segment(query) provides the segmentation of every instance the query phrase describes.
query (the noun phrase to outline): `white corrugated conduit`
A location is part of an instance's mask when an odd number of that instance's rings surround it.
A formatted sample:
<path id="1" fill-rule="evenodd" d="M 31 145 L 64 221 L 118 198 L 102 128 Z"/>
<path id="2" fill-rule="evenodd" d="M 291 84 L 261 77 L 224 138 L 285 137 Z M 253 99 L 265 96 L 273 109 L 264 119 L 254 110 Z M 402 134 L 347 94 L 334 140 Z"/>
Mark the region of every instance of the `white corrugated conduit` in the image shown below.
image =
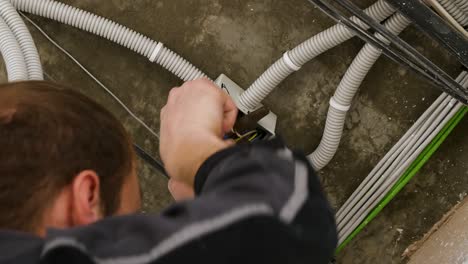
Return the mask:
<path id="1" fill-rule="evenodd" d="M 468 7 L 468 1 L 460 1 L 456 2 L 453 0 L 438 0 L 438 1 L 446 10 L 459 24 L 463 26 L 467 26 L 468 24 L 468 14 L 466 14 L 464 10 L 459 6 L 461 6 L 461 2 L 464 2 L 464 6 Z"/>
<path id="2" fill-rule="evenodd" d="M 266 70 L 240 97 L 240 103 L 245 107 L 249 109 L 255 109 L 266 96 L 280 83 L 287 77 L 294 72 L 298 70 L 307 62 L 324 52 L 340 44 L 353 37 L 354 33 L 345 26 L 338 24 L 310 38 L 292 50 L 285 53 L 285 55 Z M 363 12 L 378 21 L 382 21 L 394 13 L 394 8 L 383 0 L 379 0 Z M 352 20 L 364 27 L 362 22 L 353 16 Z"/>
<path id="3" fill-rule="evenodd" d="M 464 12 L 468 15 L 468 1 L 466 0 L 455 0 L 453 1 L 455 5 L 456 5 Z"/>
<path id="4" fill-rule="evenodd" d="M 55 20 L 62 23 L 76 27 L 80 29 L 100 36 L 128 48 L 133 51 L 148 58 L 151 61 L 157 63 L 177 76 L 184 81 L 192 80 L 202 77 L 206 77 L 206 75 L 193 65 L 172 51 L 167 48 L 161 43 L 153 40 L 124 26 L 110 20 L 80 9 L 58 2 L 50 0 L 9 0 L 17 9 L 25 12 Z"/>
<path id="5" fill-rule="evenodd" d="M 26 65 L 21 49 L 14 35 L 10 29 L 5 21 L 0 16 L 0 51 L 2 55 L 5 62 L 7 72 L 7 76 L 9 81 L 13 81 L 28 80 L 28 75 Z"/>
<path id="6" fill-rule="evenodd" d="M 7 0 L 0 0 L 0 15 L 6 23 L 19 44 L 21 51 L 25 61 L 28 75 L 27 79 L 34 80 L 43 80 L 43 74 L 42 67 L 36 46 L 28 29 L 13 5 Z"/>
<path id="7" fill-rule="evenodd" d="M 338 148 L 342 136 L 346 115 L 351 105 L 352 101 L 362 82 L 374 64 L 382 54 L 382 51 L 367 43 L 354 60 L 342 79 L 334 95 L 331 99 L 326 122 L 324 134 L 318 147 L 309 157 L 313 167 L 318 171 L 328 164 L 335 154 Z M 401 33 L 411 22 L 402 15 L 398 13 L 387 20 L 384 25 L 390 32 L 397 35 Z M 384 41 L 389 42 L 381 37 L 380 38 Z"/>

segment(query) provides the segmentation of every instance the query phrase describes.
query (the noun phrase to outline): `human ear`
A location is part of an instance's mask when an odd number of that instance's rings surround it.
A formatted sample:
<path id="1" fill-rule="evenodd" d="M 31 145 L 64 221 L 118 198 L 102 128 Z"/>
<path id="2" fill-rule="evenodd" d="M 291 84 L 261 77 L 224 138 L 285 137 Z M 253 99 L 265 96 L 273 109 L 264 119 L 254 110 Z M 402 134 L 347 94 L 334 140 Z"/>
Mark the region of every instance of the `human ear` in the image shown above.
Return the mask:
<path id="1" fill-rule="evenodd" d="M 97 221 L 102 218 L 100 194 L 100 182 L 99 177 L 95 171 L 89 170 L 85 170 L 76 175 L 72 183 L 72 203 L 71 201 L 72 209 L 72 224 L 75 226 L 87 225 Z"/>

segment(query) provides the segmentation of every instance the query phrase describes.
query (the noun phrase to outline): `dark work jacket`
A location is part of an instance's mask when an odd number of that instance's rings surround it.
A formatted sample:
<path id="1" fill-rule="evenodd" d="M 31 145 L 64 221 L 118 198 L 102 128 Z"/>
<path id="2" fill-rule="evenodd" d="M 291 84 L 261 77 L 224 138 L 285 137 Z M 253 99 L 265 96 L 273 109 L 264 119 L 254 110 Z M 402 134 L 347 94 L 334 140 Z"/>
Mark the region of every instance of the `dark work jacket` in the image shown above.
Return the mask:
<path id="1" fill-rule="evenodd" d="M 258 264 L 287 263 L 328 263 L 333 256 L 337 240 L 334 216 L 321 189 L 319 181 L 304 155 L 294 153 L 277 142 L 263 142 L 252 145 L 237 146 L 222 151 L 209 158 L 198 171 L 195 180 L 196 199 L 176 203 L 158 214 L 141 214 L 106 218 L 92 225 L 62 230 L 49 230 L 45 239 L 22 233 L 10 231 L 0 231 L 0 263 L 91 263 L 106 264 L 117 263 L 128 264 L 165 263 L 197 264 L 248 263 Z"/>

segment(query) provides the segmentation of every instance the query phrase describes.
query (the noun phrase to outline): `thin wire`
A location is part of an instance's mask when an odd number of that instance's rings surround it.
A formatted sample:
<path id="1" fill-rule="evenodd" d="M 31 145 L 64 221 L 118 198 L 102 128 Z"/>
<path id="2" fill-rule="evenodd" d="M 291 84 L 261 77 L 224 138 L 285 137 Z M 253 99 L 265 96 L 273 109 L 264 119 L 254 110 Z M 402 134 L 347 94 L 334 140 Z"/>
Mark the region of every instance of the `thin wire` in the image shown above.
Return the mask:
<path id="1" fill-rule="evenodd" d="M 235 142 L 237 142 L 254 134 L 257 133 L 256 130 L 251 130 L 253 131 L 250 131 L 246 133 L 245 134 L 240 136 L 239 138 L 235 139 Z"/>
<path id="2" fill-rule="evenodd" d="M 159 134 L 153 130 L 143 121 L 134 114 L 114 93 L 90 72 L 74 57 L 66 50 L 62 47 L 55 41 L 38 25 L 23 13 L 19 12 L 21 16 L 22 16 L 30 23 L 45 37 L 55 46 L 66 55 L 75 63 L 100 86 L 119 104 L 127 111 L 129 115 L 133 118 L 145 128 L 153 135 L 159 140 Z"/>
<path id="3" fill-rule="evenodd" d="M 257 131 L 253 136 L 249 138 L 250 143 L 252 141 L 259 135 Z"/>
<path id="4" fill-rule="evenodd" d="M 167 173 L 162 162 L 158 160 L 153 157 L 141 147 L 138 144 L 134 143 L 134 148 L 138 156 L 150 165 L 150 166 L 154 168 L 158 171 L 164 176 L 168 179 L 170 178 Z"/>

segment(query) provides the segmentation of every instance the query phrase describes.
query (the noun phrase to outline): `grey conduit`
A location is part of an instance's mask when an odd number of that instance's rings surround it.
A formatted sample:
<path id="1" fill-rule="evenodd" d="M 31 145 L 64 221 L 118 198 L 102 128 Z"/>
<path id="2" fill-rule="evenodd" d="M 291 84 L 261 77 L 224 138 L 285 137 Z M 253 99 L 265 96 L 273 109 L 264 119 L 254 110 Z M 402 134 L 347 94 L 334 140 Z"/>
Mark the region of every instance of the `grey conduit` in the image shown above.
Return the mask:
<path id="1" fill-rule="evenodd" d="M 0 52 L 5 62 L 7 72 L 8 80 L 13 81 L 28 80 L 28 74 L 26 68 L 26 64 L 20 47 L 15 37 L 8 26 L 4 20 L 0 16 Z"/>
<path id="2" fill-rule="evenodd" d="M 422 126 L 427 123 L 429 118 L 436 113 L 440 105 L 447 101 L 448 95 L 443 93 L 423 114 L 402 137 L 379 162 L 349 198 L 336 214 L 338 219 L 342 219 L 347 213 L 350 207 L 358 202 L 358 201 L 376 182 L 378 178 L 376 175 L 382 175 L 389 168 L 408 145 L 415 139 Z M 463 83 L 462 80 L 466 77 L 466 73 L 464 72 L 457 78 L 457 82 Z"/>
<path id="3" fill-rule="evenodd" d="M 410 139 L 414 137 L 416 131 L 420 128 L 423 123 L 427 121 L 428 116 L 434 112 L 434 111 L 442 102 L 447 96 L 446 94 L 442 94 L 423 114 L 392 148 L 386 154 L 373 169 L 348 199 L 345 203 L 339 210 L 336 215 L 337 218 L 341 219 L 349 206 L 356 203 L 360 197 L 362 197 L 369 188 L 374 185 L 377 178 L 373 176 L 377 174 L 379 175 L 383 173 L 391 165 L 406 146 Z"/>
<path id="4" fill-rule="evenodd" d="M 343 241 L 361 222 L 364 218 L 378 203 L 388 192 L 401 175 L 440 131 L 445 124 L 452 118 L 462 105 L 446 94 L 442 94 L 425 112 L 391 150 L 387 153 L 346 202 L 340 209 L 336 215 L 338 226 L 340 241 Z M 468 75 L 464 71 L 456 80 L 466 87 L 468 84 Z"/>
<path id="5" fill-rule="evenodd" d="M 132 50 L 137 53 L 146 57 L 151 61 L 157 63 L 177 76 L 181 79 L 185 81 L 196 79 L 202 77 L 206 77 L 206 75 L 190 63 L 172 51 L 168 49 L 161 43 L 153 40 L 124 26 L 110 20 L 80 9 L 59 2 L 48 0 L 10 0 L 11 3 L 19 10 L 55 20 L 62 23 L 76 27 L 80 29 L 100 36 Z"/>
<path id="6" fill-rule="evenodd" d="M 0 16 L 3 18 L 15 37 L 16 38 L 22 52 L 25 62 L 29 80 L 43 80 L 43 74 L 42 67 L 37 49 L 28 29 L 16 10 L 14 6 L 7 0 L 0 0 Z"/>
<path id="7" fill-rule="evenodd" d="M 373 208 L 384 198 L 387 193 L 397 181 L 402 174 L 411 164 L 430 142 L 436 137 L 438 133 L 457 112 L 462 107 L 462 103 L 457 103 L 456 99 L 451 99 L 448 106 L 437 118 L 433 126 L 437 125 L 437 126 L 411 156 L 407 159 L 406 159 L 402 165 L 398 167 L 398 170 L 394 171 L 384 184 L 382 184 L 378 190 L 372 196 L 373 199 L 369 199 L 363 207 L 354 216 L 350 221 L 346 228 L 339 230 L 340 243 L 356 228 Z M 429 130 L 422 136 L 425 137 Z"/>
<path id="8" fill-rule="evenodd" d="M 353 32 L 343 25 L 338 24 L 316 35 L 302 43 L 292 50 L 285 53 L 283 57 L 278 60 L 263 73 L 240 97 L 240 103 L 245 107 L 249 109 L 253 109 L 281 82 L 288 76 L 302 67 L 307 62 L 326 51 L 346 41 L 354 36 Z M 383 0 L 380 0 L 365 10 L 366 14 L 379 21 L 382 21 L 394 13 L 394 8 Z M 365 26 L 357 18 L 353 17 L 352 20 L 363 26 Z"/>
<path id="9" fill-rule="evenodd" d="M 467 14 L 456 4 L 454 0 L 438 0 L 438 1 L 446 10 L 460 25 L 464 26 L 468 25 L 468 14 Z M 468 1 L 465 1 L 465 5 L 468 2 Z"/>
<path id="10" fill-rule="evenodd" d="M 348 208 L 343 209 L 346 213 L 340 215 L 340 219 L 338 219 L 338 229 L 341 230 L 348 222 L 351 217 L 355 216 L 357 210 L 361 209 L 364 203 L 368 202 L 371 196 L 376 190 L 382 186 L 392 173 L 396 169 L 400 167 L 401 162 L 406 162 L 408 158 L 404 153 L 414 153 L 412 151 L 414 147 L 418 147 L 417 141 L 421 139 L 426 139 L 428 135 L 417 138 L 415 137 L 410 137 L 410 140 L 402 147 L 404 147 L 395 160 L 392 161 L 391 165 L 383 170 L 381 175 L 376 182 L 374 182 L 372 186 L 365 186 L 369 187 L 366 193 L 359 197 L 359 201 L 358 201 Z M 433 115 L 429 116 L 431 117 L 425 121 L 423 126 L 420 126 L 417 130 L 416 134 L 422 132 L 427 133 L 431 132 L 435 129 L 431 126 L 439 124 L 435 122 L 435 121 L 441 113 L 447 109 L 447 105 L 450 103 L 451 99 L 450 97 L 446 97 L 443 102 L 443 103 L 439 105 Z M 444 116 L 447 114 L 446 112 Z"/>
<path id="11" fill-rule="evenodd" d="M 375 63 L 381 55 L 382 51 L 367 43 L 354 60 L 341 81 L 334 96 L 331 98 L 324 134 L 318 147 L 313 153 L 309 155 L 309 159 L 316 170 L 320 170 L 330 162 L 337 150 L 342 136 L 346 115 L 350 107 L 353 98 L 365 77 Z M 402 15 L 398 13 L 390 18 L 384 25 L 394 34 L 400 34 L 411 22 Z"/>

